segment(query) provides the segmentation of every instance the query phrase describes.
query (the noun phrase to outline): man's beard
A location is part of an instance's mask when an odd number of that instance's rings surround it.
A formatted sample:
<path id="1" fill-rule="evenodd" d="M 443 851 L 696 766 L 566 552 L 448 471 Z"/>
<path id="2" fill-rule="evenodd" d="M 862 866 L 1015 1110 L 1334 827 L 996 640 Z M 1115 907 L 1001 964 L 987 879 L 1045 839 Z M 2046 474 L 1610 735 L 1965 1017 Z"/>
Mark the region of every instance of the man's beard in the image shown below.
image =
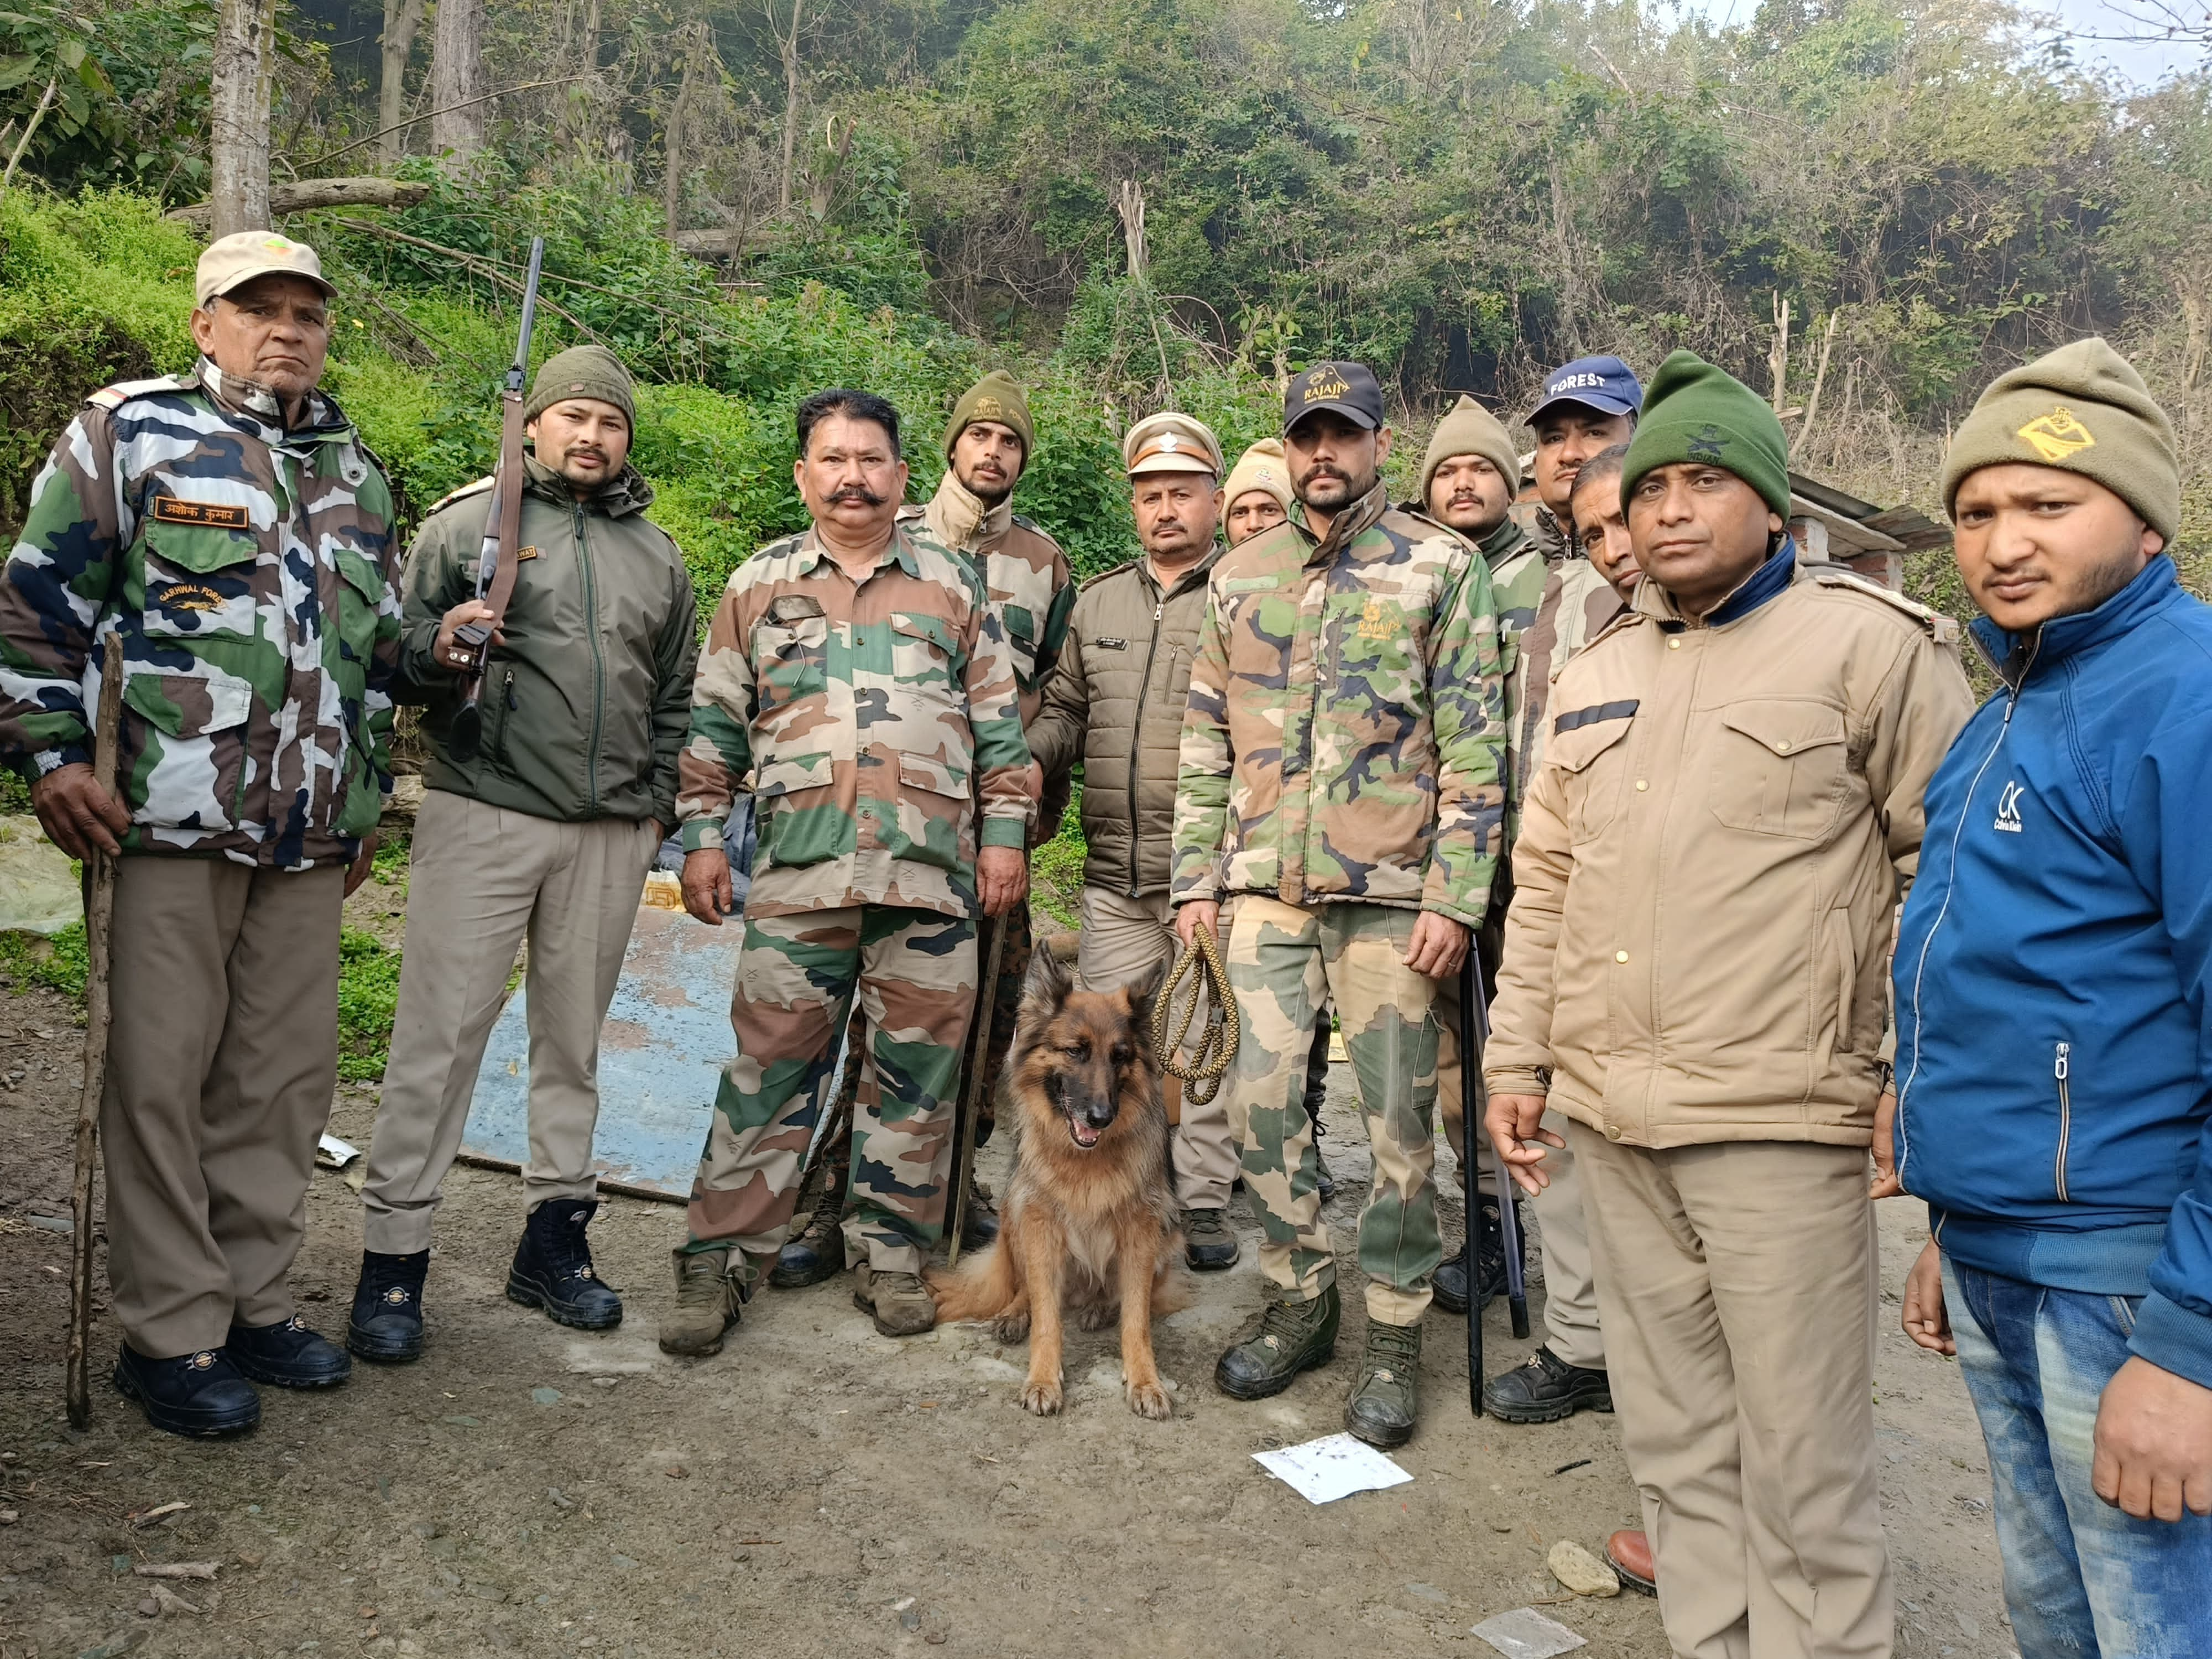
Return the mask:
<path id="1" fill-rule="evenodd" d="M 963 486 L 988 507 L 994 507 L 1009 497 L 1014 486 L 1014 480 L 1003 475 L 996 479 L 980 477 L 972 478 L 957 475 Z"/>

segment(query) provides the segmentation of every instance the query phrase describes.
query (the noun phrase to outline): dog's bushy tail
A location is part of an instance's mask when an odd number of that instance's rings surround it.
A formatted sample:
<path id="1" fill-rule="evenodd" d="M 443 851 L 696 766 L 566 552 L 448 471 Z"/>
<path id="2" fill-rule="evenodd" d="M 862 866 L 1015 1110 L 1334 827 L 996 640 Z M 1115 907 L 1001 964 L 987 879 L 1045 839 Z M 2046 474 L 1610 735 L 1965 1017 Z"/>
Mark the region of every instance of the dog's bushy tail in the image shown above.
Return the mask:
<path id="1" fill-rule="evenodd" d="M 957 1270 L 927 1269 L 923 1276 L 936 1304 L 938 1318 L 943 1322 L 995 1320 L 1012 1306 L 1022 1291 L 1012 1252 L 1007 1248 L 1007 1237 L 1002 1233 L 1001 1238 L 982 1252 L 970 1255 Z"/>

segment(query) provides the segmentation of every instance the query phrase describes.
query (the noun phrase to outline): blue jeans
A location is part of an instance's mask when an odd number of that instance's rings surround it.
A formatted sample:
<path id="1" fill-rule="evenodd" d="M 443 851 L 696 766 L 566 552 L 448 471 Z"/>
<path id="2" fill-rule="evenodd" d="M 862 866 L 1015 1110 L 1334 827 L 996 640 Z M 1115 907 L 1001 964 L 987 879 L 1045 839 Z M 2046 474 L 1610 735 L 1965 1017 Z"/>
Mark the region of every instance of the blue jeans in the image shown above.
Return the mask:
<path id="1" fill-rule="evenodd" d="M 2091 1486 L 2094 1431 L 2102 1390 L 2129 1355 L 2136 1300 L 2048 1289 L 1963 1266 L 1947 1255 L 1943 1261 L 1947 1305 L 1961 1365 L 1989 1449 L 2007 1605 L 2022 1659 L 2080 1655 L 2111 1659 L 2181 1659 L 2182 1656 L 2212 1654 L 2212 1518 L 2185 1515 L 2179 1522 L 2138 1520 L 2100 1500 Z"/>

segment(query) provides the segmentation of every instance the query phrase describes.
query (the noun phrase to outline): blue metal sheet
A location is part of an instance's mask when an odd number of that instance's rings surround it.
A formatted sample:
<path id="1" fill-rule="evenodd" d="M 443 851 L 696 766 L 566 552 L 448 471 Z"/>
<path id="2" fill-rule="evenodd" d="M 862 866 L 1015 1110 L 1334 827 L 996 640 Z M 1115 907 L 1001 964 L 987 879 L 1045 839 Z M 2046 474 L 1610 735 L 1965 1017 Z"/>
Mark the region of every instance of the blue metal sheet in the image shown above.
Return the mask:
<path id="1" fill-rule="evenodd" d="M 598 1074 L 601 1106 L 596 1133 L 595 1166 L 602 1177 L 681 1199 L 688 1194 L 704 1142 L 721 1068 L 734 1050 L 728 1012 L 743 934 L 742 915 L 733 915 L 721 927 L 709 927 L 679 912 L 641 907 L 627 951 L 620 981 L 602 1033 Z M 464 1152 L 520 1166 L 528 1159 L 527 1099 L 529 1076 L 526 991 L 519 988 L 495 1026 L 480 1070 L 464 1136 Z"/>

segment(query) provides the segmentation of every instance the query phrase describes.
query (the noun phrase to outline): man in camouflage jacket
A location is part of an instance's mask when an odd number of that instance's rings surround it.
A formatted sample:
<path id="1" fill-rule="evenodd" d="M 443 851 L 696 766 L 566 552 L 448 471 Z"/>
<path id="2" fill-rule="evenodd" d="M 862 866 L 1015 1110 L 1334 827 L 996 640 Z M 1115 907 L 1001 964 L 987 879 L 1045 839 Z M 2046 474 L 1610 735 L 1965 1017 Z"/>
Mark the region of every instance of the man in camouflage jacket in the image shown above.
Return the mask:
<path id="1" fill-rule="evenodd" d="M 392 498 L 385 477 L 336 404 L 316 390 L 329 345 L 328 285 L 311 248 L 261 231 L 222 238 L 200 258 L 191 328 L 203 356 L 191 374 L 97 392 L 58 440 L 0 581 L 0 750 L 32 780 L 33 801 L 50 836 L 73 856 L 119 848 L 110 981 L 116 1007 L 100 1123 L 114 1310 L 124 1339 L 114 1380 L 158 1427 L 191 1436 L 236 1432 L 258 1421 L 253 1381 L 311 1389 L 344 1380 L 346 1355 L 300 1323 L 285 1280 L 303 1234 L 306 1188 L 335 1084 L 340 901 L 366 871 L 390 774 L 386 746 L 401 620 Z M 118 799 L 100 789 L 89 764 L 105 641 L 123 641 Z"/>
<path id="2" fill-rule="evenodd" d="M 976 568 L 1013 658 L 1020 714 L 1027 734 L 1042 707 L 1042 684 L 1063 648 L 1075 595 L 1071 567 L 1056 542 L 1033 522 L 1013 513 L 1012 495 L 1034 450 L 1035 429 L 1023 389 L 1002 371 L 993 371 L 957 400 L 942 445 L 948 469 L 930 502 L 902 509 L 901 522 L 924 526 L 939 543 Z M 821 1200 L 805 1231 L 783 1246 L 774 1275 L 778 1286 L 798 1286 L 826 1279 L 842 1267 L 842 1183 L 836 1157 L 845 1150 L 858 1068 L 848 1067 L 838 1110 L 842 1122 L 822 1150 L 828 1159 Z M 988 1050 L 982 1057 L 981 1140 L 991 1133 L 998 1079 L 1011 1045 L 1033 946 L 1030 910 L 1022 904 L 996 923 L 1003 937 L 998 979 L 978 994 L 994 1002 Z M 1042 805 L 1030 831 L 1031 847 L 1056 835 L 1071 793 L 1066 768 L 1042 784 Z M 971 1173 L 963 1244 L 981 1244 L 996 1236 L 997 1219 Z M 851 1045 L 856 1053 L 866 1041 L 856 1022 Z"/>
<path id="3" fill-rule="evenodd" d="M 1299 507 L 1288 520 L 1233 549 L 1214 568 L 1189 694 L 1180 763 L 1172 890 L 1185 943 L 1235 901 L 1225 961 L 1243 1029 L 1229 1089 L 1248 1189 L 1264 1229 L 1261 1262 L 1272 1297 L 1257 1329 L 1223 1355 L 1216 1384 L 1238 1399 L 1272 1395 L 1332 1354 L 1340 1316 L 1333 1248 L 1320 1212 L 1313 1139 L 1303 1103 L 1307 1038 L 1323 997 L 1333 996 L 1357 1079 L 1376 1171 L 1359 1225 L 1360 1260 L 1369 1277 L 1366 1357 L 1345 1413 L 1349 1431 L 1381 1446 L 1402 1444 L 1414 1430 L 1420 1324 L 1441 1251 L 1431 1168 L 1437 1048 L 1434 984 L 1458 971 L 1489 904 L 1503 816 L 1503 688 L 1488 570 L 1466 541 L 1428 520 L 1389 508 L 1379 472 L 1389 447 L 1378 386 L 1360 364 L 1328 362 L 1302 374 L 1287 388 L 1285 444 Z"/>
<path id="4" fill-rule="evenodd" d="M 726 1070 L 690 1203 L 688 1240 L 675 1251 L 678 1301 L 659 1336 L 668 1352 L 712 1354 L 788 1231 L 805 1152 L 827 1101 L 836 1043 L 858 995 L 871 1036 L 855 1114 L 846 1250 L 861 1269 L 855 1298 L 887 1335 L 930 1329 L 935 1310 L 918 1273 L 943 1228 L 956 1085 L 977 988 L 976 916 L 1003 915 L 1026 894 L 1024 848 L 1032 807 L 1012 656 L 976 570 L 918 526 L 896 522 L 906 482 L 895 409 L 867 392 L 835 389 L 799 405 L 795 477 L 814 528 L 763 549 L 731 577 L 699 663 L 690 735 L 678 765 L 686 908 L 716 926 L 731 902 L 721 830 L 735 788 L 750 774 L 760 814 L 759 842 L 732 1013 L 738 1054 Z"/>

